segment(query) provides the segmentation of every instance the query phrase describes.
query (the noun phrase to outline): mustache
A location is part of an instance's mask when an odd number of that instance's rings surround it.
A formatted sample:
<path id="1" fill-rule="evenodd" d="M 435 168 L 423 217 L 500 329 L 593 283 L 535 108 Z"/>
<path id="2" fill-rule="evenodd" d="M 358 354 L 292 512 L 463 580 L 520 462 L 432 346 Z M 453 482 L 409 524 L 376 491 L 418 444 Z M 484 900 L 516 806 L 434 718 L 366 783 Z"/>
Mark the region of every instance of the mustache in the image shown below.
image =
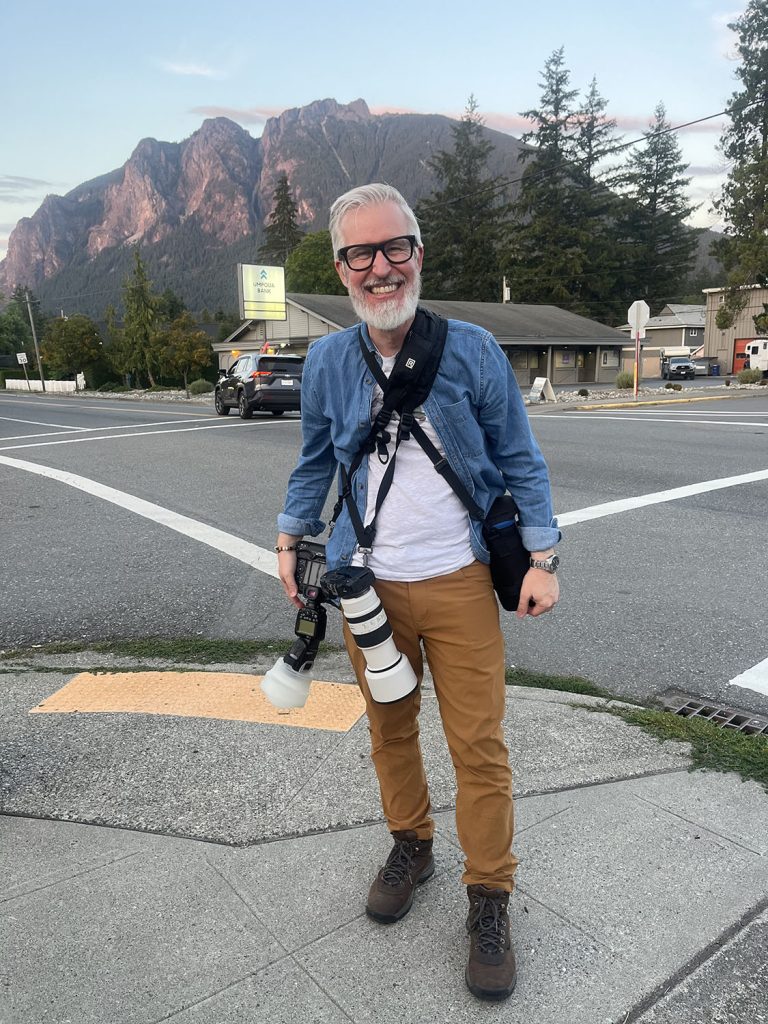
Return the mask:
<path id="1" fill-rule="evenodd" d="M 363 282 L 362 287 L 367 288 L 378 286 L 394 284 L 406 284 L 406 278 L 399 274 L 390 273 L 385 278 L 374 276 L 368 278 Z"/>

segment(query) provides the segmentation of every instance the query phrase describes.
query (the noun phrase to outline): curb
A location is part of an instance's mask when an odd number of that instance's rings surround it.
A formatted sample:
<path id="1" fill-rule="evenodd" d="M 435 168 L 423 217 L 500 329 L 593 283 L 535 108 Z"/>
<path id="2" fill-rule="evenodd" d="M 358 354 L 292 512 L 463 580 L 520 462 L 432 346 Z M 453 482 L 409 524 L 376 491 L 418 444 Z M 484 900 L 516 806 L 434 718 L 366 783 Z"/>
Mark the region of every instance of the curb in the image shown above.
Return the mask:
<path id="1" fill-rule="evenodd" d="M 567 406 L 574 411 L 587 411 L 595 409 L 630 408 L 638 408 L 644 405 L 690 404 L 694 403 L 746 398 L 754 393 L 723 394 L 716 396 L 705 396 L 690 398 L 676 398 L 640 399 L 631 401 Z"/>

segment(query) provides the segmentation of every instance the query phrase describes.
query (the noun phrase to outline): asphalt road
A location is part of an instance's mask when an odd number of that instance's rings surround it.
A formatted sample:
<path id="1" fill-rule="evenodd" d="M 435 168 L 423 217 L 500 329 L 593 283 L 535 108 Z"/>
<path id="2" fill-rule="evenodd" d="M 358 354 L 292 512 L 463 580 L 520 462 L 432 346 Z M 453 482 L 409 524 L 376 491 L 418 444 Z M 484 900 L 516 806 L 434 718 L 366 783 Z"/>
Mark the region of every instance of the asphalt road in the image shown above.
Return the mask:
<path id="1" fill-rule="evenodd" d="M 89 640 L 150 635 L 285 638 L 292 636 L 293 615 L 276 580 L 244 562 L 240 540 L 271 551 L 275 521 L 301 438 L 299 417 L 218 418 L 207 405 L 0 394 L 0 491 L 4 516 L 0 570 L 0 647 L 25 646 L 61 639 Z M 576 521 L 564 528 L 561 603 L 549 616 L 521 623 L 504 614 L 509 662 L 550 673 L 582 675 L 625 695 L 651 696 L 672 687 L 768 714 L 768 697 L 730 684 L 729 680 L 767 658 L 765 582 L 767 479 L 738 484 L 586 519 L 579 509 L 768 469 L 768 395 L 691 404 L 581 412 L 561 407 L 531 410 L 532 424 L 551 469 L 556 511 Z M 59 479 L 47 479 L 3 458 L 86 478 L 226 533 L 219 550 Z M 341 639 L 335 614 L 328 640 Z"/>

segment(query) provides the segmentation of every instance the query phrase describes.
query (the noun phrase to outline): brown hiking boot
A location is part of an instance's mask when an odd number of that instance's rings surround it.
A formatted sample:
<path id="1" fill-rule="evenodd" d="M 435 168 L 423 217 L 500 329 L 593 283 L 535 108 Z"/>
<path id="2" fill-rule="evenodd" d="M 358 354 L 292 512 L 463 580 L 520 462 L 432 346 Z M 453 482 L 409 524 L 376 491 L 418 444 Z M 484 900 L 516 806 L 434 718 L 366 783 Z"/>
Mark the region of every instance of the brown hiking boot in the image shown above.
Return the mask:
<path id="1" fill-rule="evenodd" d="M 394 923 L 403 917 L 412 905 L 415 886 L 427 880 L 434 872 L 434 862 L 432 854 L 432 839 L 419 840 L 413 830 L 393 831 L 394 845 L 383 868 L 379 872 L 370 889 L 365 910 L 369 916 L 382 923 Z"/>
<path id="2" fill-rule="evenodd" d="M 514 954 L 511 947 L 508 907 L 509 893 L 500 889 L 489 889 L 481 885 L 468 886 L 470 906 L 467 924 L 471 942 L 469 961 L 465 973 L 466 984 L 472 994 L 481 999 L 490 1000 L 503 1000 L 510 996 L 516 985 L 516 967 Z"/>

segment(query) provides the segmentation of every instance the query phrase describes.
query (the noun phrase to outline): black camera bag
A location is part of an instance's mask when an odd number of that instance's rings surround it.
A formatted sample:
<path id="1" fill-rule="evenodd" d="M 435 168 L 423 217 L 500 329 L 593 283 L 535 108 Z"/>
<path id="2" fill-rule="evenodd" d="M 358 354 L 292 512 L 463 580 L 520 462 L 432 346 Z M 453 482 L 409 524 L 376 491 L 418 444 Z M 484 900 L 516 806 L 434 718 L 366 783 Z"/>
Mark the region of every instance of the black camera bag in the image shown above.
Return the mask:
<path id="1" fill-rule="evenodd" d="M 529 568 L 530 556 L 523 544 L 517 522 L 518 509 L 512 495 L 504 494 L 495 500 L 483 524 L 483 535 L 490 554 L 490 566 L 493 585 L 500 603 L 507 610 L 514 611 L 518 607 L 523 580 Z"/>

